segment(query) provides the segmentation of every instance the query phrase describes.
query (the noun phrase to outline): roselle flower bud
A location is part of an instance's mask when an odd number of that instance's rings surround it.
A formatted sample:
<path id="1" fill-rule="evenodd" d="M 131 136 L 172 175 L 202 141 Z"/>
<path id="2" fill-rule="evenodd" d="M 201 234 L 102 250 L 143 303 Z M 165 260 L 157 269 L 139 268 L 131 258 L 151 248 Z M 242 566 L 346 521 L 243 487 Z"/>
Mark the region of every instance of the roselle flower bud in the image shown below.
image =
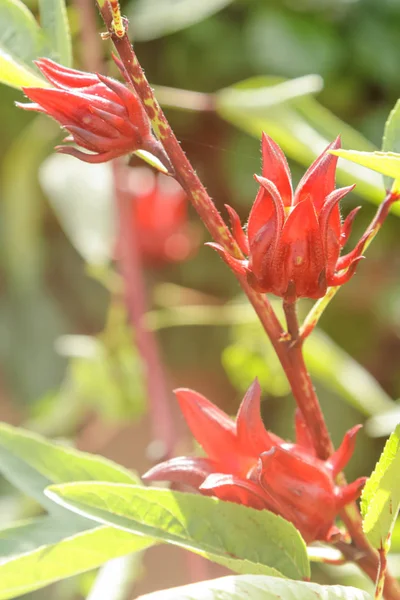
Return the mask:
<path id="1" fill-rule="evenodd" d="M 72 155 L 86 162 L 95 163 L 105 162 L 114 158 L 140 150 L 145 150 L 162 159 L 163 152 L 161 144 L 154 138 L 149 120 L 136 94 L 125 85 L 113 79 L 97 74 L 86 73 L 65 67 L 45 58 L 34 61 L 43 74 L 55 87 L 51 88 L 23 88 L 24 93 L 34 103 L 30 104 L 16 103 L 22 109 L 45 113 L 60 123 L 70 134 L 64 141 L 73 142 L 92 153 L 86 153 L 70 146 L 60 146 L 56 148 L 59 152 Z"/>
<path id="2" fill-rule="evenodd" d="M 186 484 L 196 489 L 201 493 L 261 510 L 266 508 L 292 522 L 299 530 L 307 542 L 331 539 L 339 533 L 334 524 L 335 517 L 344 506 L 358 497 L 367 478 L 363 477 L 341 488 L 335 484 L 335 477 L 349 461 L 354 450 L 356 433 L 361 428 L 359 424 L 347 432 L 339 449 L 325 462 L 317 458 L 300 411 L 296 413 L 296 443 L 289 443 L 265 429 L 260 414 L 260 388 L 256 379 L 247 392 L 241 404 L 235 421 L 200 394 L 189 389 L 179 389 L 175 391 L 182 411 L 190 429 L 207 456 L 199 458 L 193 457 L 178 457 L 160 464 L 149 470 L 142 478 L 149 481 L 168 481 Z"/>
<path id="3" fill-rule="evenodd" d="M 328 286 L 338 286 L 348 281 L 354 273 L 357 263 L 362 257 L 356 253 L 350 253 L 340 258 L 340 253 L 348 238 L 356 211 L 352 211 L 342 225 L 338 203 L 354 186 L 347 187 L 335 190 L 335 172 L 338 158 L 328 152 L 341 146 L 339 137 L 320 155 L 303 176 L 293 195 L 290 171 L 285 157 L 279 146 L 268 135 L 262 134 L 262 155 L 263 159 L 262 176 L 255 176 L 260 188 L 250 213 L 246 232 L 242 230 L 239 217 L 232 207 L 226 206 L 231 218 L 233 234 L 242 252 L 248 259 L 239 261 L 218 244 L 211 244 L 236 273 L 246 276 L 249 283 L 256 291 L 273 293 L 291 302 L 300 297 L 319 298 L 325 295 Z"/>
<path id="4" fill-rule="evenodd" d="M 156 173 L 147 167 L 139 167 L 131 168 L 127 167 L 123 172 L 123 190 L 125 199 L 130 205 L 132 224 L 140 253 L 144 264 L 156 267 L 161 266 L 167 263 L 185 261 L 197 248 L 200 241 L 199 229 L 188 221 L 188 198 L 182 188 L 174 179 L 160 173 Z"/>

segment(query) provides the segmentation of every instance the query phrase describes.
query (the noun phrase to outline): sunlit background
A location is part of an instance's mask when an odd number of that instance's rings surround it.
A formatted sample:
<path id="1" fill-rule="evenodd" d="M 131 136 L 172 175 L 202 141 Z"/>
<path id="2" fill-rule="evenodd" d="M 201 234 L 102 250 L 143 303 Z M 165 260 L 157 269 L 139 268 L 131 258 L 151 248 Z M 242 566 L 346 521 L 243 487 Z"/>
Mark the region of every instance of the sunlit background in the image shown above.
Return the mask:
<path id="1" fill-rule="evenodd" d="M 256 192 L 253 174 L 260 171 L 260 134 L 263 129 L 281 145 L 288 157 L 295 182 L 328 143 L 341 133 L 344 148 L 368 150 L 381 147 L 384 124 L 400 93 L 400 1 L 394 0 L 141 0 L 121 2 L 138 56 L 184 148 L 225 219 L 224 203 L 233 205 L 245 221 Z M 13 105 L 24 98 L 19 90 L 0 86 L 0 255 L 1 265 L 0 330 L 0 419 L 109 457 L 141 473 L 163 452 L 162 443 L 153 436 L 157 414 L 151 414 L 141 363 L 119 294 L 120 282 L 114 266 L 116 238 L 110 165 L 92 166 L 52 152 L 62 136 L 58 126 L 46 118 L 23 112 Z M 263 391 L 263 416 L 266 426 L 286 438 L 293 437 L 293 401 L 283 374 L 237 282 L 217 255 L 202 243 L 210 238 L 191 208 L 184 232 L 167 244 L 168 252 L 156 261 L 143 255 L 148 298 L 147 324 L 157 335 L 166 369 L 168 392 L 176 440 L 175 455 L 195 450 L 171 391 L 176 386 L 193 387 L 233 415 L 249 383 L 258 375 Z M 367 423 L 348 469 L 349 480 L 370 473 L 388 433 L 400 418 L 400 410 L 393 412 L 400 393 L 400 209 L 396 211 L 372 245 L 353 280 L 342 289 L 321 320 L 320 327 L 306 345 L 306 355 L 335 444 L 357 422 Z M 130 596 L 223 573 L 222 569 L 169 546 L 154 548 L 128 564 L 131 573 Z M 74 47 L 74 67 L 118 75 L 110 56 L 110 43 L 90 34 L 96 17 L 98 31 L 105 29 L 89 1 L 77 0 L 67 5 Z M 342 204 L 343 214 L 362 204 L 350 242 L 351 247 L 367 225 L 385 192 L 380 176 L 350 163 L 340 163 L 338 185 L 358 184 L 356 189 Z M 97 573 L 91 572 L 53 585 L 28 596 L 39 599 L 108 598 L 107 586 L 123 567 L 123 562 L 113 564 L 90 592 Z M 4 480 L 0 482 L 0 525 L 37 514 L 39 507 Z M 364 585 L 353 569 L 314 569 L 317 581 L 341 583 Z M 18 40 L 26 61 L 38 56 L 28 37 Z M 7 33 L 3 19 L 6 1 L 0 0 L 0 46 Z M 400 529 L 394 536 L 392 550 L 400 553 Z M 164 222 L 166 208 L 159 202 L 156 216 Z M 24 2 L 37 15 L 37 1 Z M 400 576 L 400 562 L 394 554 L 394 568 Z M 305 300 L 301 307 L 304 316 L 310 306 Z M 134 166 L 144 166 L 135 157 Z"/>

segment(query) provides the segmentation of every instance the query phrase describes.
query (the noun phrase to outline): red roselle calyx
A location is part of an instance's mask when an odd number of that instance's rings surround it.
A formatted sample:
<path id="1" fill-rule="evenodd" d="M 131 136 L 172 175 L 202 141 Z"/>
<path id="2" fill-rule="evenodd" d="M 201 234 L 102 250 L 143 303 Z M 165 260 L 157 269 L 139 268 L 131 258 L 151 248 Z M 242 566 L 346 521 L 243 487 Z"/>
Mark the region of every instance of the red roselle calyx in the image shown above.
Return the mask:
<path id="1" fill-rule="evenodd" d="M 342 225 L 338 203 L 354 186 L 335 189 L 335 172 L 338 158 L 328 152 L 341 146 L 339 137 L 320 155 L 303 176 L 293 195 L 290 171 L 284 154 L 278 145 L 264 133 L 262 139 L 262 155 L 263 159 L 262 176 L 255 176 L 260 188 L 250 213 L 246 232 L 242 230 L 239 217 L 231 207 L 226 206 L 231 219 L 233 234 L 247 260 L 240 260 L 232 256 L 218 244 L 211 244 L 235 272 L 246 276 L 249 283 L 256 291 L 274 293 L 290 302 L 299 297 L 319 298 L 324 296 L 328 286 L 339 286 L 351 279 L 361 255 L 352 252 L 340 258 L 340 251 L 347 241 L 357 209 L 351 212 Z"/>
<path id="2" fill-rule="evenodd" d="M 257 379 L 250 387 L 242 401 L 235 423 L 225 413 L 201 395 L 189 389 L 175 390 L 181 409 L 194 436 L 208 457 L 178 457 L 160 464 L 149 470 L 142 478 L 151 481 L 169 481 L 187 484 L 201 493 L 261 510 L 266 508 L 292 522 L 299 530 L 307 542 L 332 539 L 339 532 L 334 523 L 335 517 L 344 506 L 358 497 L 367 478 L 361 478 L 341 488 L 335 484 L 335 477 L 349 461 L 354 450 L 356 433 L 361 428 L 359 424 L 347 432 L 338 450 L 326 462 L 317 458 L 305 425 L 300 413 L 296 413 L 296 443 L 288 443 L 264 428 L 260 414 L 260 389 Z"/>
<path id="3" fill-rule="evenodd" d="M 198 227 L 188 222 L 188 197 L 181 187 L 174 179 L 160 173 L 155 173 L 147 167 L 126 167 L 123 172 L 123 187 L 124 195 L 129 203 L 132 217 L 132 224 L 140 253 L 145 264 L 152 266 L 160 266 L 170 262 L 177 262 L 185 260 L 197 249 L 200 239 Z"/>
<path id="4" fill-rule="evenodd" d="M 51 88 L 45 87 L 41 88 L 27 87 L 22 88 L 25 94 L 34 103 L 30 104 L 17 103 L 22 109 L 45 113 L 60 123 L 70 134 L 64 141 L 73 142 L 92 153 L 86 153 L 70 146 L 60 146 L 56 148 L 59 152 L 72 155 L 86 162 L 95 163 L 105 162 L 114 158 L 140 150 L 146 150 L 159 158 L 165 165 L 169 163 L 161 144 L 152 134 L 150 122 L 136 94 L 125 85 L 111 78 L 96 74 L 87 73 L 62 66 L 49 59 L 42 58 L 34 62 L 43 74 L 55 87 Z"/>

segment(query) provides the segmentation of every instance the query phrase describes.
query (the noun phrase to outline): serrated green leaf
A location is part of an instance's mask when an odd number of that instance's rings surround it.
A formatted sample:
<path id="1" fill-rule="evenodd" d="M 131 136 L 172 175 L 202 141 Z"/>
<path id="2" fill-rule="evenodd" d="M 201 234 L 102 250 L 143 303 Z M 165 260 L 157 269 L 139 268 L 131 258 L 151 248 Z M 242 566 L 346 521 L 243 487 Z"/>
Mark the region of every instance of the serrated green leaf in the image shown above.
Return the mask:
<path id="1" fill-rule="evenodd" d="M 138 0 L 133 6 L 132 10 L 128 16 L 131 22 L 129 30 L 133 32 L 133 38 L 138 41 L 147 41 L 170 34 L 185 28 L 204 19 L 221 10 L 232 2 L 232 0 L 203 0 L 199 3 L 198 0 Z"/>
<path id="2" fill-rule="evenodd" d="M 86 527 L 74 519 L 62 519 L 54 517 L 43 517 L 27 523 L 18 524 L 0 531 L 0 600 L 4 600 L 41 588 L 54 582 L 95 568 L 112 559 L 142 550 L 154 544 L 152 539 L 141 536 L 137 536 L 111 527 L 95 526 L 86 520 Z"/>
<path id="3" fill-rule="evenodd" d="M 371 600 L 371 596 L 365 592 L 353 587 L 341 586 L 324 586 L 312 583 L 279 579 L 266 576 L 244 575 L 240 576 L 230 576 L 160 591 L 141 596 L 138 600 L 241 600 L 245 598 L 251 600 L 309 600 Z"/>
<path id="4" fill-rule="evenodd" d="M 34 498 L 43 506 L 51 511 L 55 506 L 42 492 L 50 483 L 61 483 L 71 481 L 93 480 L 126 483 L 137 483 L 138 479 L 134 474 L 109 460 L 50 442 L 42 437 L 24 430 L 2 423 L 0 427 L 0 471 L 6 479 L 22 491 Z"/>
<path id="5" fill-rule="evenodd" d="M 162 489 L 126 485 L 95 483 L 77 483 L 50 487 L 46 492 L 50 498 L 75 512 L 105 524 L 112 525 L 134 533 L 146 535 L 158 540 L 183 547 L 238 572 L 280 575 L 301 579 L 309 577 L 309 563 L 304 541 L 292 524 L 268 511 L 260 511 L 228 502 L 224 502 L 214 498 Z"/>
<path id="6" fill-rule="evenodd" d="M 230 107 L 219 107 L 218 112 L 220 116 L 242 130 L 259 139 L 263 130 L 269 134 L 282 148 L 288 157 L 308 167 L 311 163 L 340 132 L 342 137 L 343 145 L 363 150 L 371 151 L 375 148 L 360 134 L 320 105 L 311 95 L 305 95 L 286 101 L 279 105 L 266 107 L 264 112 L 247 110 Z M 355 191 L 366 199 L 375 203 L 381 202 L 384 192 L 381 178 L 374 173 L 360 166 L 345 163 L 338 166 L 337 175 L 338 182 L 342 185 L 358 184 Z M 281 78 L 260 76 L 248 79 L 232 86 L 233 90 L 255 90 L 276 86 L 285 81 Z"/>
<path id="7" fill-rule="evenodd" d="M 40 20 L 41 27 L 52 50 L 51 54 L 53 59 L 57 62 L 68 67 L 72 65 L 72 54 L 71 37 L 65 2 L 65 0 L 39 0 Z"/>
<path id="8" fill-rule="evenodd" d="M 331 153 L 365 167 L 369 168 L 395 180 L 400 180 L 400 154 L 392 152 L 361 152 L 353 150 L 333 150 Z M 400 183 L 398 187 L 394 187 L 395 191 L 400 191 Z"/>
<path id="9" fill-rule="evenodd" d="M 378 462 L 371 476 L 363 489 L 361 501 L 361 510 L 363 518 L 363 528 L 371 544 L 377 549 L 384 548 L 387 553 L 390 547 L 390 539 L 399 510 L 400 506 L 400 423 L 389 438 Z"/>
<path id="10" fill-rule="evenodd" d="M 15 88 L 27 85 L 47 86 L 46 82 L 36 75 L 32 62 L 36 58 L 47 54 L 48 49 L 42 31 L 28 8 L 19 0 L 3 0 L 0 4 L 0 81 Z"/>
<path id="11" fill-rule="evenodd" d="M 400 152 L 400 101 L 399 99 L 390 113 L 385 125 L 382 146 L 382 151 L 387 152 Z M 390 189 L 393 183 L 390 177 L 384 177 L 386 189 Z M 396 182 L 395 188 L 400 188 L 400 182 Z"/>

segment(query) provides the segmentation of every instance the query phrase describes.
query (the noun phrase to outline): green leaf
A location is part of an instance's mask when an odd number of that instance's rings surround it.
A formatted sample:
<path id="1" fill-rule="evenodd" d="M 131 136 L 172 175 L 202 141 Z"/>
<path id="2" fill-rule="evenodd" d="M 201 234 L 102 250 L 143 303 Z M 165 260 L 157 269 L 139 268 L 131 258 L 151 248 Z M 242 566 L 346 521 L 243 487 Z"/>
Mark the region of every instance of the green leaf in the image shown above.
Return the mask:
<path id="1" fill-rule="evenodd" d="M 202 20 L 221 10 L 232 2 L 232 0 L 203 0 L 199 3 L 198 0 L 138 0 L 133 6 L 132 10 L 128 16 L 131 22 L 129 28 L 129 32 L 133 31 L 133 38 L 138 41 L 147 41 L 170 34 L 185 28 Z"/>
<path id="2" fill-rule="evenodd" d="M 109 527 L 92 527 L 88 520 L 86 528 L 78 525 L 76 520 L 45 517 L 11 527 L 0 531 L 0 556 L 9 555 L 7 559 L 0 559 L 0 600 L 5 600 L 43 587 L 61 579 L 95 568 L 112 559 L 142 550 L 154 544 L 150 538 L 135 536 L 129 533 Z"/>
<path id="3" fill-rule="evenodd" d="M 305 343 L 304 348 L 305 360 L 312 375 L 343 398 L 349 404 L 367 416 L 375 415 L 385 411 L 392 410 L 395 406 L 394 402 L 373 376 L 330 338 L 320 330 L 315 330 Z"/>
<path id="4" fill-rule="evenodd" d="M 274 577 L 251 575 L 244 575 L 240 576 L 230 576 L 152 593 L 142 596 L 137 600 L 241 600 L 245 598 L 251 600 L 371 600 L 371 596 L 365 592 L 353 587 L 341 586 L 324 586 L 312 583 L 279 579 Z"/>
<path id="5" fill-rule="evenodd" d="M 110 164 L 106 163 L 95 165 L 85 163 L 67 155 L 59 154 L 53 154 L 43 162 L 39 172 L 39 180 L 64 230 L 77 250 L 90 265 L 107 265 L 111 257 L 115 238 L 115 217 L 114 213 L 112 173 Z"/>
<path id="6" fill-rule="evenodd" d="M 41 27 L 52 50 L 52 58 L 57 62 L 66 66 L 72 66 L 72 54 L 71 37 L 65 2 L 65 0 L 39 0 L 40 18 Z"/>
<path id="7" fill-rule="evenodd" d="M 157 540 L 181 546 L 238 572 L 281 575 L 300 579 L 309 577 L 309 564 L 304 541 L 291 523 L 267 511 L 260 511 L 213 498 L 162 489 L 150 488 L 129 485 L 94 483 L 88 482 L 49 487 L 46 493 L 50 498 L 75 512 L 105 524 L 112 525 L 133 533 L 147 535 Z"/>
<path id="8" fill-rule="evenodd" d="M 42 492 L 50 483 L 62 483 L 72 481 L 93 480 L 126 483 L 138 483 L 137 477 L 129 471 L 107 459 L 53 443 L 33 433 L 4 424 L 0 425 L 0 473 L 19 489 L 35 499 L 43 506 L 51 511 L 55 506 Z"/>
<path id="9" fill-rule="evenodd" d="M 361 501 L 361 511 L 363 518 L 363 528 L 371 544 L 377 549 L 383 548 L 387 553 L 390 548 L 390 539 L 400 507 L 400 423 L 389 438 L 378 462 L 371 476 L 363 489 Z"/>
<path id="10" fill-rule="evenodd" d="M 34 73 L 29 67 L 7 53 L 4 49 L 0 47 L 0 82 L 4 83 L 12 87 L 18 88 L 27 87 L 49 87 L 49 84 L 43 79 Z"/>
<path id="11" fill-rule="evenodd" d="M 19 88 L 24 85 L 32 85 L 44 87 L 48 85 L 45 81 L 36 74 L 32 62 L 35 59 L 48 53 L 48 49 L 42 32 L 34 17 L 24 3 L 19 0 L 3 0 L 0 4 L 0 81 L 8 85 Z"/>
<path id="12" fill-rule="evenodd" d="M 310 75 L 290 80 L 284 81 L 275 85 L 270 85 L 263 87 L 245 88 L 231 87 L 223 89 L 216 93 L 216 105 L 217 111 L 242 110 L 247 111 L 251 110 L 253 115 L 255 114 L 262 117 L 266 109 L 283 103 L 298 97 L 321 91 L 323 84 L 322 78 L 317 75 Z"/>
<path id="13" fill-rule="evenodd" d="M 396 180 L 400 180 L 400 154 L 392 152 L 361 152 L 353 150 L 334 150 L 331 153 L 365 167 L 371 169 Z M 397 190 L 400 191 L 400 184 L 398 184 Z"/>
<path id="14" fill-rule="evenodd" d="M 382 151 L 387 152 L 400 152 L 400 100 L 398 100 L 395 106 L 390 113 L 385 125 L 382 146 Z M 390 177 L 384 177 L 386 189 L 390 189 L 393 183 Z M 396 188 L 400 186 L 400 182 L 396 182 Z"/>
<path id="15" fill-rule="evenodd" d="M 263 131 L 270 135 L 282 148 L 289 158 L 293 159 L 307 167 L 327 146 L 340 133 L 342 137 L 343 145 L 363 150 L 371 151 L 375 148 L 361 135 L 322 106 L 310 95 L 304 95 L 281 103 L 275 106 L 267 106 L 263 112 L 224 106 L 218 106 L 218 112 L 221 117 L 258 139 Z M 337 170 L 337 178 L 340 185 L 347 185 L 357 183 L 356 192 L 366 199 L 375 203 L 381 202 L 384 191 L 380 177 L 360 166 L 345 163 L 340 165 Z M 255 90 L 276 86 L 286 80 L 276 77 L 258 76 L 241 82 L 229 89 L 236 90 Z"/>

